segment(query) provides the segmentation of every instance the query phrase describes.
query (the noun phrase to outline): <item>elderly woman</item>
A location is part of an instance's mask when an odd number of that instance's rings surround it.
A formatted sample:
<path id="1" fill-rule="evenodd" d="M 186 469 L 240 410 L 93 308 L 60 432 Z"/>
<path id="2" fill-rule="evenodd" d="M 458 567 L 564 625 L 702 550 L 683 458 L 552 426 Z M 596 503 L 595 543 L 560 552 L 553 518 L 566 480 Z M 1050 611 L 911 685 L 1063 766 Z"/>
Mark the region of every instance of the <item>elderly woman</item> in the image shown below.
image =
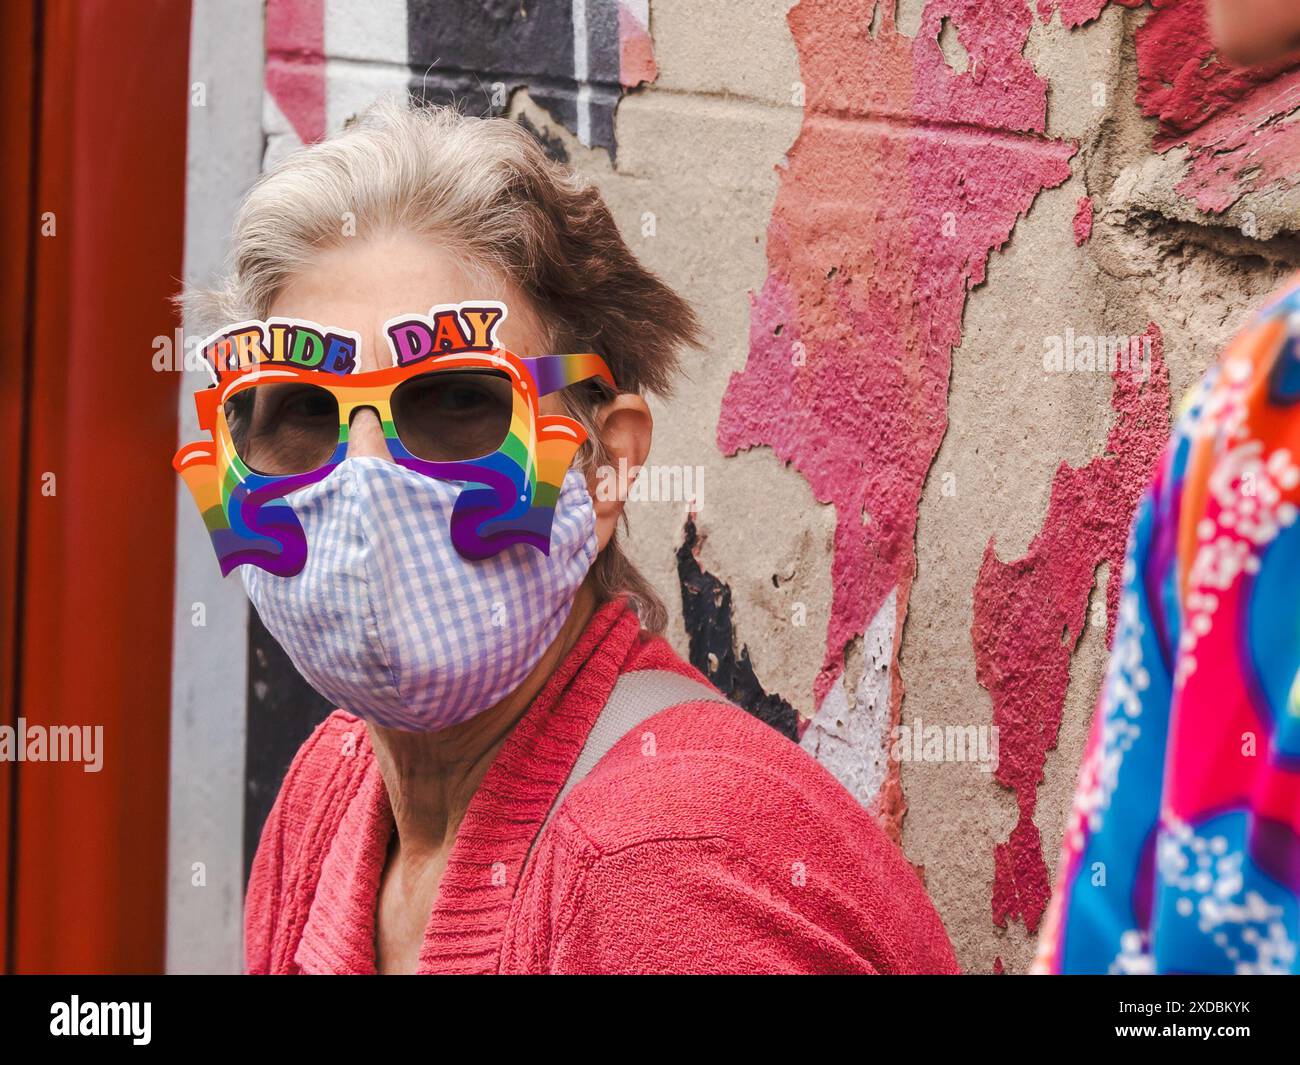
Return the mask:
<path id="1" fill-rule="evenodd" d="M 265 623 L 307 679 L 338 706 L 295 755 L 259 840 L 246 896 L 245 955 L 249 973 L 955 972 L 954 956 L 938 916 L 906 859 L 838 782 L 799 747 L 722 697 L 661 637 L 666 610 L 619 546 L 623 501 L 594 491 L 602 464 L 642 466 L 651 446 L 652 420 L 645 393 L 667 394 L 681 347 L 698 342 L 698 324 L 687 304 L 635 260 L 596 189 L 550 159 L 517 123 L 384 103 L 338 136 L 298 151 L 254 186 L 236 219 L 232 274 L 220 288 L 190 299 L 229 320 L 309 321 L 354 345 L 357 375 L 393 368 L 391 322 L 446 308 L 505 305 L 494 341 L 526 363 L 545 353 L 596 352 L 610 371 L 605 382 L 550 383 L 537 407 L 543 420 L 565 414 L 590 434 L 559 488 L 548 547 L 521 542 L 488 557 L 465 559 L 452 550 L 448 503 L 473 477 L 437 479 L 398 465 L 388 417 L 470 439 L 490 430 L 498 384 L 463 376 L 457 385 L 336 408 L 311 398 L 224 405 L 231 432 L 249 467 L 284 465 L 316 439 L 346 440 L 346 456 L 320 481 L 285 496 L 305 531 L 306 560 L 292 576 L 243 566 L 244 585 Z"/>

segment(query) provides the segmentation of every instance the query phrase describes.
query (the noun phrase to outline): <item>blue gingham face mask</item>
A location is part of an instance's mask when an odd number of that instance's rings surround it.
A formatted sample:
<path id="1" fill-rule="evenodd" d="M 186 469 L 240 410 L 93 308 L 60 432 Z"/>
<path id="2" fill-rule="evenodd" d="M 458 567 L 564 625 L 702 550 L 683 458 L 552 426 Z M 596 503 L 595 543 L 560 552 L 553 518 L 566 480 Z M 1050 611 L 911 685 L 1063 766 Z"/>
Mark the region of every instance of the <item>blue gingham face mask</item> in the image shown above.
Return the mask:
<path id="1" fill-rule="evenodd" d="M 376 725 L 413 731 L 435 731 L 472 718 L 518 688 L 557 636 L 597 552 L 594 507 L 584 480 L 575 468 L 567 472 L 556 508 L 549 556 L 521 543 L 488 558 L 470 562 L 454 549 L 450 533 L 451 512 L 464 482 L 436 480 L 378 457 L 348 458 L 324 479 L 286 496 L 302 524 L 309 546 L 303 571 L 286 579 L 247 565 L 241 571 L 246 591 L 266 626 L 307 681 L 332 703 Z"/>

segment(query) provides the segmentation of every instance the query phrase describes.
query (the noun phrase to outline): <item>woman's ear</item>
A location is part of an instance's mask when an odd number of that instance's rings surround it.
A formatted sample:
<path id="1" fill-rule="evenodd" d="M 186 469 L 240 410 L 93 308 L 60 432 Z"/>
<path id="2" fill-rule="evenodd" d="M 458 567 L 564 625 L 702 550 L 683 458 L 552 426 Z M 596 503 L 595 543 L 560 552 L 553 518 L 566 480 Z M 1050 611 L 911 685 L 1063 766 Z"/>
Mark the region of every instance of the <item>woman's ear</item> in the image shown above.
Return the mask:
<path id="1" fill-rule="evenodd" d="M 588 475 L 588 487 L 594 503 L 598 547 L 603 550 L 612 537 L 625 506 L 626 494 L 647 459 L 652 440 L 653 418 L 643 397 L 633 393 L 621 393 L 596 410 L 596 431 L 604 450 L 606 466 L 591 470 Z"/>

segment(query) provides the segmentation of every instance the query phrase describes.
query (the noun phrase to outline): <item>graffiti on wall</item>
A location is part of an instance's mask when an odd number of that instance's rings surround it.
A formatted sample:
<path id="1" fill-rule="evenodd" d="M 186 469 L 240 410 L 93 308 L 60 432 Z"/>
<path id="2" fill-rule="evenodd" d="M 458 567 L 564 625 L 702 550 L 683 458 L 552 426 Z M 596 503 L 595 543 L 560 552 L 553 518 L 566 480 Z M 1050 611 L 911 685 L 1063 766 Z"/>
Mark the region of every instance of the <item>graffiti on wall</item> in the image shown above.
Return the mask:
<path id="1" fill-rule="evenodd" d="M 1223 213 L 1249 191 L 1295 187 L 1300 178 L 1289 163 L 1300 149 L 1300 128 L 1291 118 L 1300 106 L 1300 69 L 1287 61 L 1251 69 L 1235 68 L 1220 62 L 1211 43 L 1204 0 L 1107 0 L 1038 0 L 1038 10 L 1045 20 L 1058 7 L 1064 25 L 1075 29 L 1097 18 L 1108 5 L 1150 9 L 1135 35 L 1138 85 L 1135 99 L 1143 115 L 1157 121 L 1152 150 L 1162 154 L 1182 149 L 1186 157 L 1185 173 L 1175 190 L 1205 213 Z"/>
<path id="2" fill-rule="evenodd" d="M 503 111 L 510 94 L 522 87 L 586 146 L 604 148 L 616 157 L 614 114 L 624 90 L 657 77 L 649 31 L 649 0 L 588 0 L 576 3 L 524 5 L 499 1 L 495 3 L 468 2 L 408 5 L 408 45 L 414 98 L 439 104 L 486 99 L 494 112 Z"/>
<path id="3" fill-rule="evenodd" d="M 290 128 L 299 143 L 312 143 L 346 120 L 353 102 L 361 104 L 373 96 L 364 86 L 408 91 L 418 101 L 455 105 L 474 115 L 505 113 L 512 93 L 522 88 L 585 145 L 616 153 L 614 115 L 623 92 L 658 77 L 649 28 L 649 0 L 593 0 L 525 5 L 513 0 L 448 0 L 435 4 L 419 0 L 369 5 L 348 4 L 343 0 L 266 0 L 267 101 L 284 121 L 270 125 Z M 369 83 L 347 64 L 351 60 L 377 61 L 393 68 Z M 359 79 L 363 91 L 353 92 Z"/>
<path id="4" fill-rule="evenodd" d="M 916 563 L 914 543 L 921 492 L 946 429 L 949 368 L 967 295 L 1039 193 L 1068 179 L 1077 147 L 1045 135 L 1046 85 L 1023 54 L 1034 13 L 1022 5 L 929 0 L 914 37 L 898 30 L 895 3 L 875 0 L 802 0 L 788 15 L 806 91 L 804 123 L 783 171 L 768 234 L 768 277 L 752 304 L 749 359 L 725 394 L 716 437 L 724 454 L 765 445 L 805 476 L 818 500 L 836 508 L 832 608 L 809 728 L 843 736 L 845 715 L 869 723 L 854 732 L 855 756 L 831 767 L 862 798 L 862 766 L 884 765 L 870 803 L 896 837 L 906 808 L 896 765 L 883 756 L 903 698 L 897 655 Z M 1020 817 L 1009 839 L 995 845 L 992 911 L 997 925 L 1016 917 L 1035 930 L 1049 891 L 1049 873 L 1032 815 L 1047 753 L 1056 743 L 1069 677 L 1096 569 L 1110 563 L 1106 630 L 1113 629 L 1124 540 L 1136 503 L 1168 434 L 1170 398 L 1159 327 L 1152 323 L 1144 340 L 1155 351 L 1145 374 L 1114 374 L 1115 420 L 1101 457 L 1077 469 L 1062 464 L 1053 481 L 1048 514 L 1026 557 L 1002 563 L 990 541 L 975 586 L 972 640 L 979 681 L 990 693 L 1005 752 L 996 779 L 1015 793 Z M 1185 151 L 1185 173 L 1176 191 L 1204 212 L 1223 212 L 1247 192 L 1300 182 L 1285 164 L 1297 154 L 1300 124 L 1284 120 L 1300 107 L 1300 70 L 1232 71 L 1217 62 L 1208 41 L 1202 0 L 1156 0 L 1137 31 L 1138 107 L 1157 122 L 1154 152 Z M 882 713 L 879 678 L 870 669 L 853 692 L 843 686 L 845 651 L 861 638 L 873 662 L 888 653 L 891 703 Z M 1038 0 L 1036 15 L 1076 28 L 1097 19 L 1110 0 Z M 1092 236 L 1095 204 L 1085 195 L 1072 220 L 1076 244 Z M 940 42 L 955 27 L 962 67 Z M 1141 7 L 1144 0 L 1114 0 L 1121 7 Z"/>
<path id="5" fill-rule="evenodd" d="M 793 740 L 798 738 L 798 715 L 793 706 L 779 695 L 764 690 L 754 670 L 748 648 L 742 644 L 738 648 L 732 609 L 732 593 L 730 587 L 700 566 L 698 555 L 701 538 L 693 515 L 685 523 L 683 543 L 676 552 L 678 574 L 682 595 L 682 616 L 688 635 L 688 656 L 691 664 L 701 671 L 718 689 L 753 714 Z"/>
<path id="6" fill-rule="evenodd" d="M 1153 148 L 1163 154 L 1179 148 L 1188 154 L 1187 174 L 1176 190 L 1205 212 L 1222 213 L 1247 192 L 1271 188 L 1290 188 L 1300 182 L 1293 163 L 1300 148 L 1300 126 L 1288 119 L 1300 105 L 1300 69 L 1279 65 L 1243 71 L 1218 63 L 1208 32 L 1205 9 L 1201 0 L 1155 0 L 1154 9 L 1136 33 L 1138 69 L 1137 101 L 1143 114 L 1158 121 Z"/>
<path id="7" fill-rule="evenodd" d="M 1034 16 L 1028 7 L 961 0 L 932 0 L 914 38 L 898 31 L 892 4 L 857 0 L 805 0 L 788 13 L 806 92 L 803 125 L 782 176 L 768 234 L 769 278 L 752 302 L 750 358 L 725 391 L 717 436 L 725 454 L 765 444 L 807 478 L 817 499 L 836 508 L 830 623 L 812 698 L 819 714 L 870 713 L 853 692 L 827 700 L 842 681 L 845 650 L 872 626 L 893 657 L 891 703 L 882 725 L 897 725 L 901 692 L 896 665 L 898 638 L 916 568 L 915 535 L 922 490 L 947 426 L 947 394 L 952 349 L 959 343 L 961 317 L 969 289 L 981 282 L 990 253 L 1005 243 L 1040 191 L 1066 182 L 1076 146 L 1045 136 L 1047 84 L 1022 54 Z M 884 823 L 897 836 L 905 808 L 896 764 L 890 764 L 873 805 Z M 970 63 L 964 72 L 952 68 L 937 39 L 947 18 L 955 22 Z M 874 761 L 886 735 L 866 735 L 858 758 Z M 887 600 L 896 604 L 892 614 L 879 615 Z M 871 27 L 867 32 L 846 33 L 845 26 Z"/>
<path id="8" fill-rule="evenodd" d="M 990 539 L 975 585 L 974 616 L 971 632 L 979 683 L 989 692 L 1003 753 L 994 776 L 1017 795 L 1018 819 L 1008 841 L 995 845 L 993 908 L 995 922 L 1004 927 L 1009 917 L 1020 917 L 1030 931 L 1035 930 L 1050 895 L 1050 876 L 1033 813 L 1048 751 L 1055 745 L 1064 710 L 1072 656 L 1088 623 L 1088 604 L 1098 566 L 1109 563 L 1105 616 L 1109 646 L 1117 614 L 1126 539 L 1134 511 L 1162 450 L 1170 426 L 1170 393 L 1161 335 L 1154 323 L 1139 341 L 1150 345 L 1146 373 L 1117 365 L 1112 374 L 1114 421 L 1103 454 L 1079 469 L 1062 463 L 1054 477 L 1046 519 L 1024 558 L 1001 562 Z"/>

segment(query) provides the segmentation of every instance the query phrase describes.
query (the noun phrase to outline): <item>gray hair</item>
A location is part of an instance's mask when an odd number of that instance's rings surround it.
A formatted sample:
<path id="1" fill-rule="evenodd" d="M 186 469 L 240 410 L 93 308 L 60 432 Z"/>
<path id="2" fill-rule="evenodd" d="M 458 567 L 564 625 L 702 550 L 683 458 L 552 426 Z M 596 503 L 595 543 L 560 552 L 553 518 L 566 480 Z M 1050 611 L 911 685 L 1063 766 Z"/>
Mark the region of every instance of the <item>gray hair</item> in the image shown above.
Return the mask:
<path id="1" fill-rule="evenodd" d="M 189 289 L 179 298 L 190 322 L 207 330 L 237 320 L 265 318 L 279 291 L 322 250 L 345 242 L 339 219 L 352 217 L 358 235 L 400 231 L 429 235 L 456 252 L 468 267 L 512 283 L 528 300 L 552 352 L 592 351 L 604 356 L 621 391 L 668 395 L 679 368 L 679 348 L 701 344 L 701 325 L 688 303 L 638 261 L 623 239 L 597 187 L 549 157 L 533 135 L 508 118 L 473 118 L 446 107 L 409 108 L 400 98 L 386 98 L 338 134 L 292 153 L 255 182 L 236 215 L 229 272 L 215 287 Z M 625 593 L 648 631 L 662 632 L 668 615 L 661 600 L 623 552 L 617 531 L 592 568 L 592 581 L 601 602 Z M 585 471 L 608 461 L 593 426 L 600 394 L 574 387 L 564 393 L 565 408 L 592 431 L 577 460 Z"/>

